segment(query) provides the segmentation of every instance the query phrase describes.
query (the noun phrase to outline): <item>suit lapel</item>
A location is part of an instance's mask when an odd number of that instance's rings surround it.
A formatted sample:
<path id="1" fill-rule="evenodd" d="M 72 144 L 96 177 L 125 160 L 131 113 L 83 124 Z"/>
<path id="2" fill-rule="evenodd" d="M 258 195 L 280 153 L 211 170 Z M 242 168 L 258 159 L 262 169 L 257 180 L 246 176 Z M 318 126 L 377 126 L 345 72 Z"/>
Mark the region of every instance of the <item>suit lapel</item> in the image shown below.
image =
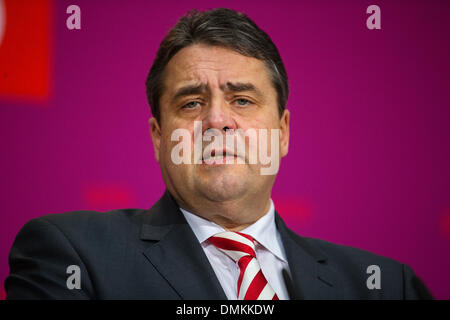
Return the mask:
<path id="1" fill-rule="evenodd" d="M 227 298 L 201 246 L 171 195 L 166 191 L 162 198 L 157 202 L 143 218 L 141 233 L 141 240 L 148 242 L 148 246 L 143 253 L 149 261 L 171 286 L 181 299 L 218 299 L 223 300 Z M 340 299 L 339 292 L 340 282 L 335 272 L 327 263 L 327 258 L 320 249 L 306 239 L 299 236 L 287 228 L 280 216 L 276 213 L 276 224 L 281 237 L 288 261 L 290 272 L 284 274 L 286 282 L 291 299 Z"/>
<path id="2" fill-rule="evenodd" d="M 329 299 L 339 299 L 339 294 L 337 288 L 340 287 L 338 278 L 335 272 L 327 265 L 327 258 L 319 248 L 313 245 L 305 239 L 299 236 L 289 229 L 285 225 L 278 213 L 276 215 L 276 222 L 287 256 L 290 272 L 290 277 L 286 274 L 285 278 L 291 299 L 312 299 L 316 300 Z"/>
<path id="3" fill-rule="evenodd" d="M 148 260 L 166 280 L 182 299 L 227 299 L 225 294 L 201 246 L 187 222 L 178 207 L 175 201 L 166 190 L 162 198 L 151 208 L 149 214 L 144 217 L 141 232 L 141 240 L 147 241 L 151 241 L 144 254 Z"/>

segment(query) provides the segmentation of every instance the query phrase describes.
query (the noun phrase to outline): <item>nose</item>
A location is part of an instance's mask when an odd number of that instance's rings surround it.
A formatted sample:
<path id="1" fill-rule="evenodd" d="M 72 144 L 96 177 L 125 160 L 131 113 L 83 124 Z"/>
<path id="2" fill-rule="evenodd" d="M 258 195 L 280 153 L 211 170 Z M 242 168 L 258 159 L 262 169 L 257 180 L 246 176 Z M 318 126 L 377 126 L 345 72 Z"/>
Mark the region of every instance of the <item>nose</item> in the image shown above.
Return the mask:
<path id="1" fill-rule="evenodd" d="M 232 116 L 230 111 L 225 102 L 217 99 L 212 102 L 204 119 L 202 124 L 203 130 L 207 131 L 209 129 L 217 129 L 221 131 L 226 132 L 227 130 L 236 129 L 236 124 Z"/>

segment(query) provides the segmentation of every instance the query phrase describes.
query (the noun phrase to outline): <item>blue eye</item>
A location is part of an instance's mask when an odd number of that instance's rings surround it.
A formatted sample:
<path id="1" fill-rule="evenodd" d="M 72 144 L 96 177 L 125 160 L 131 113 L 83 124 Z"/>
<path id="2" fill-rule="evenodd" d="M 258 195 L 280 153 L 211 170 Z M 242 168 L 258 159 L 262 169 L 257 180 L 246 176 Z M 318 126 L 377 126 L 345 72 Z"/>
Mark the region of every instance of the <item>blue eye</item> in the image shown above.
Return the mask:
<path id="1" fill-rule="evenodd" d="M 198 106 L 195 104 L 199 104 L 199 102 L 197 101 L 192 101 L 188 103 L 183 106 L 183 108 L 189 109 L 193 109 L 194 108 Z"/>
<path id="2" fill-rule="evenodd" d="M 236 101 L 239 106 L 245 106 L 251 103 L 250 102 L 250 101 L 246 99 L 240 98 L 241 99 L 237 99 Z"/>

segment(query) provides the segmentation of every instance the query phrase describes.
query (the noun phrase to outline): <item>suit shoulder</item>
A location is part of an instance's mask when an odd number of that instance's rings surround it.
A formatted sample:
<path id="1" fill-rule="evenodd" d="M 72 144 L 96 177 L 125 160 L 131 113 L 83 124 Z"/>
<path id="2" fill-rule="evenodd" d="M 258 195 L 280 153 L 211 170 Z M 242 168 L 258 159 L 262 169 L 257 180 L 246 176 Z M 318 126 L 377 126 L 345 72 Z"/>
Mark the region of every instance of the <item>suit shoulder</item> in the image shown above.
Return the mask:
<path id="1" fill-rule="evenodd" d="M 24 232 L 35 232 L 49 228 L 53 228 L 53 230 L 61 232 L 65 237 L 76 242 L 92 239 L 117 239 L 126 236 L 138 234 L 140 230 L 141 220 L 144 215 L 150 211 L 143 209 L 119 209 L 102 212 L 85 210 L 43 215 L 43 216 L 32 219 L 25 224 L 21 231 Z"/>
<path id="2" fill-rule="evenodd" d="M 420 278 L 416 276 L 412 268 L 408 265 L 391 258 L 350 246 L 334 243 L 319 239 L 301 237 L 297 235 L 297 237 L 302 239 L 307 245 L 313 248 L 318 248 L 327 258 L 327 264 L 340 275 L 345 283 L 356 290 L 361 289 L 361 284 L 365 285 L 368 280 L 369 275 L 379 274 L 382 281 L 381 290 L 370 290 L 375 296 L 367 296 L 366 298 L 372 297 L 390 299 L 433 299 L 432 294 Z M 363 293 L 368 293 L 364 289 Z"/>
<path id="3" fill-rule="evenodd" d="M 348 261 L 352 261 L 356 263 L 371 263 L 375 264 L 380 263 L 398 267 L 401 267 L 401 263 L 391 258 L 381 255 L 362 249 L 347 245 L 339 244 L 320 239 L 305 237 L 302 238 L 312 246 L 319 247 L 322 252 L 330 259 L 335 261 L 339 261 L 343 260 Z"/>
<path id="4" fill-rule="evenodd" d="M 103 212 L 86 210 L 72 211 L 54 214 L 47 214 L 31 220 L 44 220 L 57 226 L 62 226 L 66 225 L 77 226 L 86 224 L 93 225 L 99 224 L 101 225 L 115 223 L 119 223 L 132 222 L 140 219 L 141 216 L 148 212 L 148 210 L 131 208 L 129 209 L 119 209 Z"/>

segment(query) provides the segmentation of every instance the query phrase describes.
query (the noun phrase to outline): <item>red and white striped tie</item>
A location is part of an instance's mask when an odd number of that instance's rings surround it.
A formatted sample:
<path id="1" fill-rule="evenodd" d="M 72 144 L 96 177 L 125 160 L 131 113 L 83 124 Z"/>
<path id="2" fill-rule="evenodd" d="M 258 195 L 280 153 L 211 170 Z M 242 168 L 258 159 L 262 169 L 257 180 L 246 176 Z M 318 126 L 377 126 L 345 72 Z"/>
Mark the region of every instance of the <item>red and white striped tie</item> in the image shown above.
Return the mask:
<path id="1" fill-rule="evenodd" d="M 237 263 L 240 269 L 240 273 L 237 284 L 237 295 L 239 300 L 278 300 L 277 295 L 267 281 L 261 270 L 259 263 L 256 258 L 254 241 L 252 237 L 246 234 L 235 232 L 221 232 L 209 238 L 209 241 Z"/>

